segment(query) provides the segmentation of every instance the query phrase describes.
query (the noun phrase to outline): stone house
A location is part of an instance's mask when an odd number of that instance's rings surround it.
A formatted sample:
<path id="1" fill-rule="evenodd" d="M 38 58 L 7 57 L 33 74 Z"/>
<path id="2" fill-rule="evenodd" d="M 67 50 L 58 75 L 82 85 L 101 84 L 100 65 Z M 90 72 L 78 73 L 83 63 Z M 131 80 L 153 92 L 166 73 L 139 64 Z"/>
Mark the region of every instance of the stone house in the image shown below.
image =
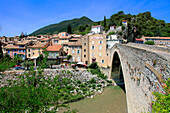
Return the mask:
<path id="1" fill-rule="evenodd" d="M 103 33 L 104 27 L 100 25 L 96 25 L 98 26 L 92 26 L 91 31 L 91 32 L 96 33 L 100 33 L 98 34 Z"/>

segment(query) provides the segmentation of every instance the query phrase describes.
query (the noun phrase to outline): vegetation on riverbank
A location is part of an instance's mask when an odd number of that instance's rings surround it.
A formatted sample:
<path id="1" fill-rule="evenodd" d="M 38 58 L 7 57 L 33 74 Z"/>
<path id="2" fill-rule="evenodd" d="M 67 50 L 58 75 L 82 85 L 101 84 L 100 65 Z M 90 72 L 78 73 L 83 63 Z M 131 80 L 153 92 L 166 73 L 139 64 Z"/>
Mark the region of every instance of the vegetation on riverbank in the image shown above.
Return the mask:
<path id="1" fill-rule="evenodd" d="M 155 112 L 158 113 L 166 113 L 170 112 L 170 78 L 166 81 L 166 85 L 165 83 L 164 86 L 165 94 L 159 93 L 158 92 L 154 93 L 153 93 L 155 97 L 156 101 L 154 102 L 153 103 L 153 107 L 152 105 L 153 109 L 152 112 L 155 113 Z"/>

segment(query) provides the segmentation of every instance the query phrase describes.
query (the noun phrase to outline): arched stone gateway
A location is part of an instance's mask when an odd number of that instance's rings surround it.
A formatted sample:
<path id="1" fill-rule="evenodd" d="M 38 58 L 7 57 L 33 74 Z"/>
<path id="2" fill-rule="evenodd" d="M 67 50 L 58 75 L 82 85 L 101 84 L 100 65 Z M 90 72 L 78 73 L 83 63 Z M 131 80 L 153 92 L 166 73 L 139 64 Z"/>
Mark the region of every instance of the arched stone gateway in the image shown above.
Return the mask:
<path id="1" fill-rule="evenodd" d="M 136 45 L 122 44 L 115 44 L 111 49 L 111 65 L 110 74 L 109 78 L 114 80 L 115 83 L 119 85 L 123 83 L 124 81 L 125 87 L 127 104 L 128 112 L 131 113 L 151 112 L 152 108 L 152 100 L 154 100 L 154 95 L 153 97 L 152 92 L 157 92 L 164 93 L 162 81 L 167 80 L 170 76 L 170 50 L 165 50 L 161 48 L 158 48 L 150 46 L 145 48 L 145 45 L 140 45 L 134 46 Z M 159 49 L 159 52 L 156 51 L 156 49 Z M 152 47 L 154 49 L 154 53 L 152 49 Z"/>

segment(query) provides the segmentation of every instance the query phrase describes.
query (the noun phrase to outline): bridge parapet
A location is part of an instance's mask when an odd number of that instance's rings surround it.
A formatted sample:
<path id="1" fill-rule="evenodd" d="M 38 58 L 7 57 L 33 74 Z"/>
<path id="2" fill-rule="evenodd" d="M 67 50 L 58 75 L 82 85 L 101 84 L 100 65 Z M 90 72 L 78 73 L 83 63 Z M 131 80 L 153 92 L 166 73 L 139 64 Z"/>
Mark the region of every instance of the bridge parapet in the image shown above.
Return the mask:
<path id="1" fill-rule="evenodd" d="M 151 101 L 155 99 L 154 98 L 152 94 L 152 92 L 159 92 L 164 93 L 163 88 L 163 82 L 161 81 L 165 80 L 166 81 L 170 76 L 170 61 L 169 61 L 158 54 L 157 54 L 153 52 L 131 46 L 128 44 L 116 44 L 111 50 L 111 57 L 112 63 L 114 59 L 113 57 L 116 51 L 118 53 L 120 60 L 124 78 L 126 91 L 127 102 L 128 108 L 128 112 L 132 113 L 135 112 L 151 112 Z M 112 64 L 111 67 L 112 68 Z"/>
<path id="2" fill-rule="evenodd" d="M 157 50 L 166 52 L 170 53 L 170 47 L 161 47 L 153 45 L 140 44 L 134 43 L 129 43 L 126 45 L 138 47 L 141 48 L 143 48 L 151 50 Z"/>

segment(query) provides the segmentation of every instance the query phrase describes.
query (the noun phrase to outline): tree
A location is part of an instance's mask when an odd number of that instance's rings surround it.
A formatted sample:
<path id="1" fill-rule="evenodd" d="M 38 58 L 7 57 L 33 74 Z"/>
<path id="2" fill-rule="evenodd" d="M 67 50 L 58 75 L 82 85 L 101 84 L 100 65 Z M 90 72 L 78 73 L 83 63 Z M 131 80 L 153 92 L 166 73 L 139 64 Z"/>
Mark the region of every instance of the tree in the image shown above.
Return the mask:
<path id="1" fill-rule="evenodd" d="M 106 28 L 106 16 L 104 16 L 104 28 Z"/>
<path id="2" fill-rule="evenodd" d="M 122 11 L 120 11 L 116 14 L 120 15 L 124 15 L 124 12 Z"/>
<path id="3" fill-rule="evenodd" d="M 27 67 L 27 70 L 29 70 L 29 67 L 33 65 L 33 62 L 31 61 L 26 60 L 23 64 L 24 67 Z"/>
<path id="4" fill-rule="evenodd" d="M 154 45 L 154 41 L 149 41 L 145 42 L 145 44 L 150 45 Z"/>
<path id="5" fill-rule="evenodd" d="M 70 25 L 71 24 L 68 24 L 67 29 L 67 33 L 72 34 L 72 29 Z"/>
<path id="6" fill-rule="evenodd" d="M 0 40 L 0 60 L 3 56 L 2 45 L 1 41 Z"/>
<path id="7" fill-rule="evenodd" d="M 72 57 L 72 55 L 68 55 L 67 58 L 68 62 Z"/>
<path id="8" fill-rule="evenodd" d="M 47 64 L 49 67 L 50 65 L 52 70 L 52 64 L 53 65 L 57 64 L 55 63 L 57 62 L 53 60 L 49 60 L 48 62 L 47 60 Z"/>

